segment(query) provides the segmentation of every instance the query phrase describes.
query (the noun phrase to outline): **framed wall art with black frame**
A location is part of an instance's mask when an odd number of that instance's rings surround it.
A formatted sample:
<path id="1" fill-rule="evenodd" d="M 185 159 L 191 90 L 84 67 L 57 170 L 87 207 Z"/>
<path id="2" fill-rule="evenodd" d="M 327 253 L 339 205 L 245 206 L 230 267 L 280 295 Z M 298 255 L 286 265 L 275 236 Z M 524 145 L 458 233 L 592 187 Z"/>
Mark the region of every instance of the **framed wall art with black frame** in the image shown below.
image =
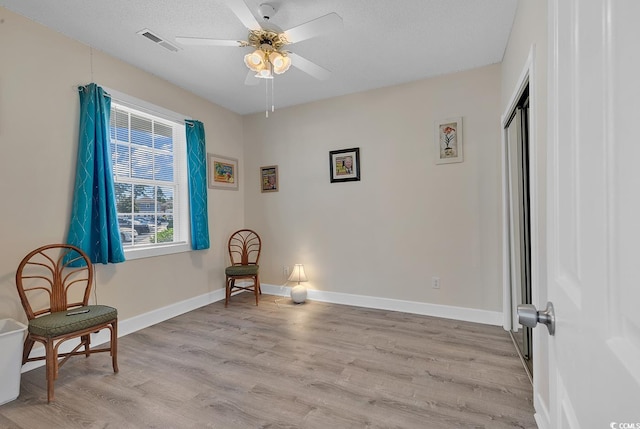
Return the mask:
<path id="1" fill-rule="evenodd" d="M 279 188 L 278 175 L 278 165 L 273 165 L 271 166 L 266 166 L 260 167 L 260 184 L 262 193 L 271 192 L 278 192 Z"/>
<path id="2" fill-rule="evenodd" d="M 330 151 L 329 155 L 330 159 L 330 183 L 338 182 L 360 181 L 360 174 L 361 168 L 359 152 L 359 148 L 347 149 Z"/>

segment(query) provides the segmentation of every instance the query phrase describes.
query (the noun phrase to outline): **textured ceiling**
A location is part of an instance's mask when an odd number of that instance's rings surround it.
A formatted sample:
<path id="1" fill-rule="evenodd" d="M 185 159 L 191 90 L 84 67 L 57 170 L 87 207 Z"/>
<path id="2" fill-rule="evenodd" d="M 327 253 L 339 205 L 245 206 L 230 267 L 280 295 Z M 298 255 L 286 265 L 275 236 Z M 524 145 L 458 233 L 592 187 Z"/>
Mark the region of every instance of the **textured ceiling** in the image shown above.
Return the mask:
<path id="1" fill-rule="evenodd" d="M 257 18 L 259 4 L 268 2 L 276 6 L 277 12 L 270 22 L 285 30 L 335 11 L 343 20 L 342 30 L 289 45 L 287 49 L 331 71 L 331 78 L 321 82 L 294 67 L 274 79 L 276 108 L 413 81 L 500 62 L 510 33 L 518 0 L 244 0 Z M 0 5 L 75 39 L 167 80 L 241 115 L 265 110 L 265 85 L 249 86 L 244 84 L 248 72 L 242 58 L 251 48 L 228 47 L 184 46 L 175 42 L 175 36 L 186 36 L 246 40 L 247 30 L 229 7 L 226 0 L 0 0 Z M 180 48 L 178 52 L 170 52 L 136 33 L 146 28 Z"/>

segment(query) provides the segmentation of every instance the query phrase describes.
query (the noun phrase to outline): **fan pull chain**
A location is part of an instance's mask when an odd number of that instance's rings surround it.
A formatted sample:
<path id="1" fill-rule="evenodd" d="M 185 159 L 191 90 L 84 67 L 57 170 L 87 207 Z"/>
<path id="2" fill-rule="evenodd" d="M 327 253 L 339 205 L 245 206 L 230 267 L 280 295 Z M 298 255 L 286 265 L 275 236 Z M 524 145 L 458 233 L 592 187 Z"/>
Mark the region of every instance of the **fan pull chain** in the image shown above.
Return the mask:
<path id="1" fill-rule="evenodd" d="M 265 117 L 268 118 L 269 116 L 269 86 L 268 81 L 270 80 L 271 82 L 271 112 L 275 112 L 275 101 L 274 80 L 276 80 L 272 77 L 271 79 L 265 79 L 267 82 L 265 82 Z"/>
<path id="2" fill-rule="evenodd" d="M 265 82 L 265 117 L 267 118 L 269 117 L 268 106 L 268 82 Z"/>

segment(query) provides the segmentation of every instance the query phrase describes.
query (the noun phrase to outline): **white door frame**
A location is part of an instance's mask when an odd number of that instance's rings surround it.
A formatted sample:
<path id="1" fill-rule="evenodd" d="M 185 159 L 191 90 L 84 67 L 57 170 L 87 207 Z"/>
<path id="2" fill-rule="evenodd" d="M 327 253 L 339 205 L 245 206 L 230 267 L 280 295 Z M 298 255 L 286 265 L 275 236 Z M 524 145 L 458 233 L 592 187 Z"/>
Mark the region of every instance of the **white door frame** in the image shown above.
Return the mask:
<path id="1" fill-rule="evenodd" d="M 511 276 L 510 267 L 509 195 L 507 145 L 508 141 L 506 128 L 509 120 L 526 86 L 529 85 L 529 124 L 528 128 L 529 156 L 529 171 L 531 272 L 532 303 L 538 307 L 544 308 L 541 297 L 541 289 L 540 280 L 545 278 L 546 274 L 541 272 L 540 259 L 539 227 L 540 219 L 538 168 L 537 154 L 539 145 L 537 128 L 538 118 L 537 78 L 535 70 L 536 65 L 535 44 L 530 47 L 529 54 L 504 112 L 501 117 L 502 188 L 503 241 L 502 245 L 503 283 L 503 328 L 509 332 L 513 327 L 512 312 L 513 307 L 510 280 Z M 539 385 L 540 375 L 547 373 L 536 369 L 545 365 L 546 354 L 542 355 L 541 335 L 545 334 L 539 329 L 533 331 L 533 370 L 534 406 L 536 410 L 536 421 L 540 424 L 548 420 L 546 402 L 537 390 Z"/>
<path id="2" fill-rule="evenodd" d="M 503 328 L 508 331 L 513 328 L 512 319 L 512 300 L 510 282 L 510 275 L 509 210 L 509 202 L 507 144 L 508 140 L 506 126 L 527 84 L 529 85 L 529 165 L 531 252 L 532 300 L 535 304 L 539 302 L 538 289 L 540 275 L 539 268 L 539 249 L 538 236 L 539 210 L 537 186 L 537 105 L 535 67 L 535 45 L 531 45 L 529 54 L 506 109 L 501 118 L 501 128 L 502 142 L 501 146 L 502 166 L 502 189 L 503 241 L 502 245 L 503 281 Z"/>

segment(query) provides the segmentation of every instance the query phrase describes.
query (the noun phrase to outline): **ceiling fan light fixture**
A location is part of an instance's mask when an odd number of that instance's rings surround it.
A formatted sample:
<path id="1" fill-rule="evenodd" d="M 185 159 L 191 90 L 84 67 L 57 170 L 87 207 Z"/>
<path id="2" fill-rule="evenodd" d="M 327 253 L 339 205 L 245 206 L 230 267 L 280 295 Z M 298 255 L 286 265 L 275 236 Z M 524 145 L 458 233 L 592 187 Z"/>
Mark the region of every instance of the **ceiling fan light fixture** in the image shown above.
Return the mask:
<path id="1" fill-rule="evenodd" d="M 252 70 L 258 72 L 266 67 L 265 58 L 264 52 L 258 49 L 253 52 L 244 56 L 244 61 L 247 67 Z"/>
<path id="2" fill-rule="evenodd" d="M 259 71 L 258 72 L 255 76 L 255 77 L 263 79 L 273 79 L 273 74 L 272 74 L 270 69 L 268 68 L 266 68 Z"/>
<path id="3" fill-rule="evenodd" d="M 277 51 L 274 51 L 269 54 L 269 59 L 271 63 L 275 67 L 282 67 L 283 63 L 283 57 L 281 53 Z"/>
<path id="4" fill-rule="evenodd" d="M 270 59 L 271 63 L 273 66 L 273 71 L 277 74 L 281 74 L 286 72 L 290 68 L 291 64 L 291 59 L 287 56 L 279 54 L 279 56 L 274 60 Z"/>
<path id="5" fill-rule="evenodd" d="M 250 54 L 250 59 L 251 63 L 257 66 L 258 65 L 264 63 L 265 56 L 263 51 L 259 49 Z"/>

